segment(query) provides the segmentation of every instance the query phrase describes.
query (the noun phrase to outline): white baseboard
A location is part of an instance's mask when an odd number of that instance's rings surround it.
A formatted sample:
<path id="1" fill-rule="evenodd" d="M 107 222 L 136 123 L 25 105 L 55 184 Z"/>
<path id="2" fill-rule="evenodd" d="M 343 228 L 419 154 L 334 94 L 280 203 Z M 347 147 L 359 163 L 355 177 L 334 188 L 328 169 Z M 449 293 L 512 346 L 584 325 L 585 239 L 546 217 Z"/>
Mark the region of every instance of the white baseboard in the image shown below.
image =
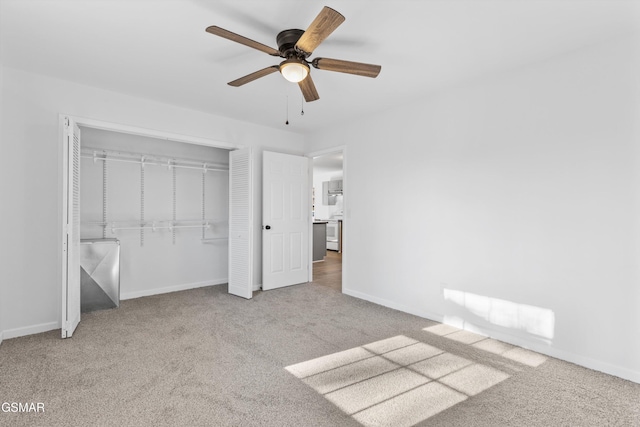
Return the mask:
<path id="1" fill-rule="evenodd" d="M 361 292 L 343 288 L 342 292 L 347 295 L 348 295 L 390 308 L 407 313 L 439 322 L 443 322 L 443 317 L 437 314 L 419 310 L 400 304 L 396 302 L 372 296 Z"/>
<path id="2" fill-rule="evenodd" d="M 44 323 L 30 326 L 12 329 L 6 330 L 1 333 L 3 339 L 8 339 L 50 331 L 61 328 L 59 322 L 47 322 L 49 323 Z"/>
<path id="3" fill-rule="evenodd" d="M 4 331 L 0 331 L 0 345 L 1 345 L 4 338 Z"/>
<path id="4" fill-rule="evenodd" d="M 640 383 L 640 372 L 577 354 L 535 341 L 528 340 L 523 337 L 508 334 L 495 330 L 483 326 L 482 333 L 487 336 L 504 342 L 522 347 L 543 354 L 588 368 L 625 379 L 633 382 Z M 441 315 L 419 310 L 388 300 L 372 296 L 361 292 L 348 289 L 343 289 L 343 293 L 348 295 L 417 316 L 443 323 L 444 317 Z M 473 333 L 478 331 L 475 329 L 471 328 Z"/>
<path id="5" fill-rule="evenodd" d="M 579 355 L 569 352 L 551 347 L 549 347 L 545 350 L 537 350 L 534 348 L 531 349 L 550 356 L 559 359 L 594 370 L 635 382 L 640 384 L 640 372 L 615 365 L 602 361 Z"/>
<path id="6" fill-rule="evenodd" d="M 228 278 L 223 278 L 221 279 L 215 279 L 206 281 L 191 283 L 176 285 L 160 288 L 149 289 L 137 291 L 121 293 L 120 298 L 121 300 L 125 300 L 161 294 L 198 288 L 209 286 L 219 285 L 228 283 Z"/>
<path id="7" fill-rule="evenodd" d="M 640 383 L 640 372 L 635 371 L 605 362 L 594 359 L 558 348 L 546 343 L 540 341 L 529 339 L 524 336 L 506 333 L 486 326 L 479 327 L 468 322 L 464 324 L 469 326 L 462 329 L 477 333 L 480 328 L 481 334 L 497 340 L 531 350 L 542 354 L 611 375 L 615 376 L 635 382 Z M 457 327 L 459 325 L 450 325 Z"/>

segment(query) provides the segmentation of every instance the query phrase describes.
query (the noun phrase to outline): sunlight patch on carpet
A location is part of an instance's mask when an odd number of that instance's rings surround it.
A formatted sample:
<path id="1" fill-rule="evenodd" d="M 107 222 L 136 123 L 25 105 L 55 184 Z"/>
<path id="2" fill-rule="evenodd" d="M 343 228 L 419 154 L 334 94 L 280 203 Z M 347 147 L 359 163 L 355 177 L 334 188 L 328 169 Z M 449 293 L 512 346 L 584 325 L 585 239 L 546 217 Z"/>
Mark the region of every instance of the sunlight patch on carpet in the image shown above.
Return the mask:
<path id="1" fill-rule="evenodd" d="M 460 342 L 466 344 L 472 344 L 483 340 L 488 337 L 481 335 L 468 331 L 464 330 L 460 330 L 447 335 L 445 336 L 452 340 Z"/>
<path id="2" fill-rule="evenodd" d="M 382 340 L 362 346 L 365 349 L 377 354 L 381 354 L 385 353 L 418 343 L 419 341 L 410 338 L 402 335 Z"/>
<path id="3" fill-rule="evenodd" d="M 326 398 L 348 414 L 353 414 L 392 398 L 431 381 L 424 376 L 417 374 L 407 369 L 398 369 L 372 378 L 368 381 L 361 382 L 345 388 L 326 394 Z"/>
<path id="4" fill-rule="evenodd" d="M 348 350 L 336 353 L 287 367 L 286 369 L 298 378 L 303 378 L 353 363 L 371 357 L 371 353 L 361 347 L 358 347 Z"/>
<path id="5" fill-rule="evenodd" d="M 545 362 L 548 358 L 542 354 L 493 339 L 468 331 L 444 324 L 439 324 L 422 329 L 424 331 L 475 347 L 493 354 L 499 355 L 510 360 L 532 367 L 536 367 Z"/>
<path id="6" fill-rule="evenodd" d="M 449 353 L 442 353 L 442 354 L 432 358 L 427 361 L 420 362 L 413 365 L 412 368 L 416 371 L 430 378 L 437 379 L 470 365 L 472 362 L 462 357 Z"/>
<path id="7" fill-rule="evenodd" d="M 429 418 L 467 399 L 466 396 L 436 382 L 432 382 L 412 390 L 395 398 L 386 401 L 354 415 L 354 419 L 366 426 L 409 427 Z"/>
<path id="8" fill-rule="evenodd" d="M 360 382 L 389 371 L 396 369 L 397 365 L 381 357 L 376 356 L 337 368 L 309 377 L 303 380 L 307 384 L 320 393 L 323 394 Z"/>
<path id="9" fill-rule="evenodd" d="M 365 426 L 411 426 L 445 410 L 507 379 L 509 375 L 494 368 L 482 365 L 405 336 L 399 335 L 394 337 L 289 366 L 285 369 L 311 387 L 343 411 Z M 460 332 L 456 329 L 448 333 Z"/>
<path id="10" fill-rule="evenodd" d="M 508 378 L 509 375 L 494 368 L 478 364 L 474 364 L 441 378 L 440 382 L 448 386 L 469 396 L 475 395 Z"/>

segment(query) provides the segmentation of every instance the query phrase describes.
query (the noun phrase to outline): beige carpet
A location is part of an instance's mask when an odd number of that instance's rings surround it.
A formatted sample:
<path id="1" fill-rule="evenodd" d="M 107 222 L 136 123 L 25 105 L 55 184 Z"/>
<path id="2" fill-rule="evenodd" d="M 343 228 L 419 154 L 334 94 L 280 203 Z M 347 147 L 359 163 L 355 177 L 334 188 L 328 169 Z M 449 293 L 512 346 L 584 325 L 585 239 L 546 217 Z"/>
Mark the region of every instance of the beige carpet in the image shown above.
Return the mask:
<path id="1" fill-rule="evenodd" d="M 85 314 L 73 339 L 61 340 L 57 331 L 5 341 L 0 348 L 0 402 L 44 402 L 44 413 L 14 413 L 0 411 L 0 426 L 344 426 L 372 425 L 407 426 L 640 426 L 640 385 L 541 355 L 340 294 L 326 286 L 304 285 L 256 294 L 250 301 L 227 295 L 225 285 L 125 301 L 119 309 Z"/>

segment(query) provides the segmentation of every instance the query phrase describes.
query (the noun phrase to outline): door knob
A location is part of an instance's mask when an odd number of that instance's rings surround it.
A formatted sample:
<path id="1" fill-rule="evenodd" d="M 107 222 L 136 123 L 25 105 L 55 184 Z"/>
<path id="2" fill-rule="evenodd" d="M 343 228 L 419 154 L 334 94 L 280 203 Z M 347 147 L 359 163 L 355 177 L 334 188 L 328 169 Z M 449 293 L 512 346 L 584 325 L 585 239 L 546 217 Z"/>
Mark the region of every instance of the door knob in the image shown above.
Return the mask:
<path id="1" fill-rule="evenodd" d="M 272 228 L 271 227 L 270 225 L 266 225 L 265 228 L 266 229 L 268 230 Z"/>

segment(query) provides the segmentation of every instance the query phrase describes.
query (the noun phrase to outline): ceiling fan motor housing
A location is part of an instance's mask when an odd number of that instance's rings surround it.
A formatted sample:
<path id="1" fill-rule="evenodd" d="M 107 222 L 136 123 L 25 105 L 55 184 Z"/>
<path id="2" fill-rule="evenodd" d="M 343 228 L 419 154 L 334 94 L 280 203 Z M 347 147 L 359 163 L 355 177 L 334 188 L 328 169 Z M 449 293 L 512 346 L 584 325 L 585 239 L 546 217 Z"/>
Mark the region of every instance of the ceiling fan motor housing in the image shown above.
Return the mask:
<path id="1" fill-rule="evenodd" d="M 304 31 L 299 29 L 291 29 L 287 30 L 284 30 L 279 33 L 276 38 L 277 44 L 282 57 L 287 58 L 294 57 L 298 57 L 302 59 L 306 58 L 307 54 L 302 52 L 298 52 L 295 48 L 296 44 L 300 38 L 304 33 Z"/>

